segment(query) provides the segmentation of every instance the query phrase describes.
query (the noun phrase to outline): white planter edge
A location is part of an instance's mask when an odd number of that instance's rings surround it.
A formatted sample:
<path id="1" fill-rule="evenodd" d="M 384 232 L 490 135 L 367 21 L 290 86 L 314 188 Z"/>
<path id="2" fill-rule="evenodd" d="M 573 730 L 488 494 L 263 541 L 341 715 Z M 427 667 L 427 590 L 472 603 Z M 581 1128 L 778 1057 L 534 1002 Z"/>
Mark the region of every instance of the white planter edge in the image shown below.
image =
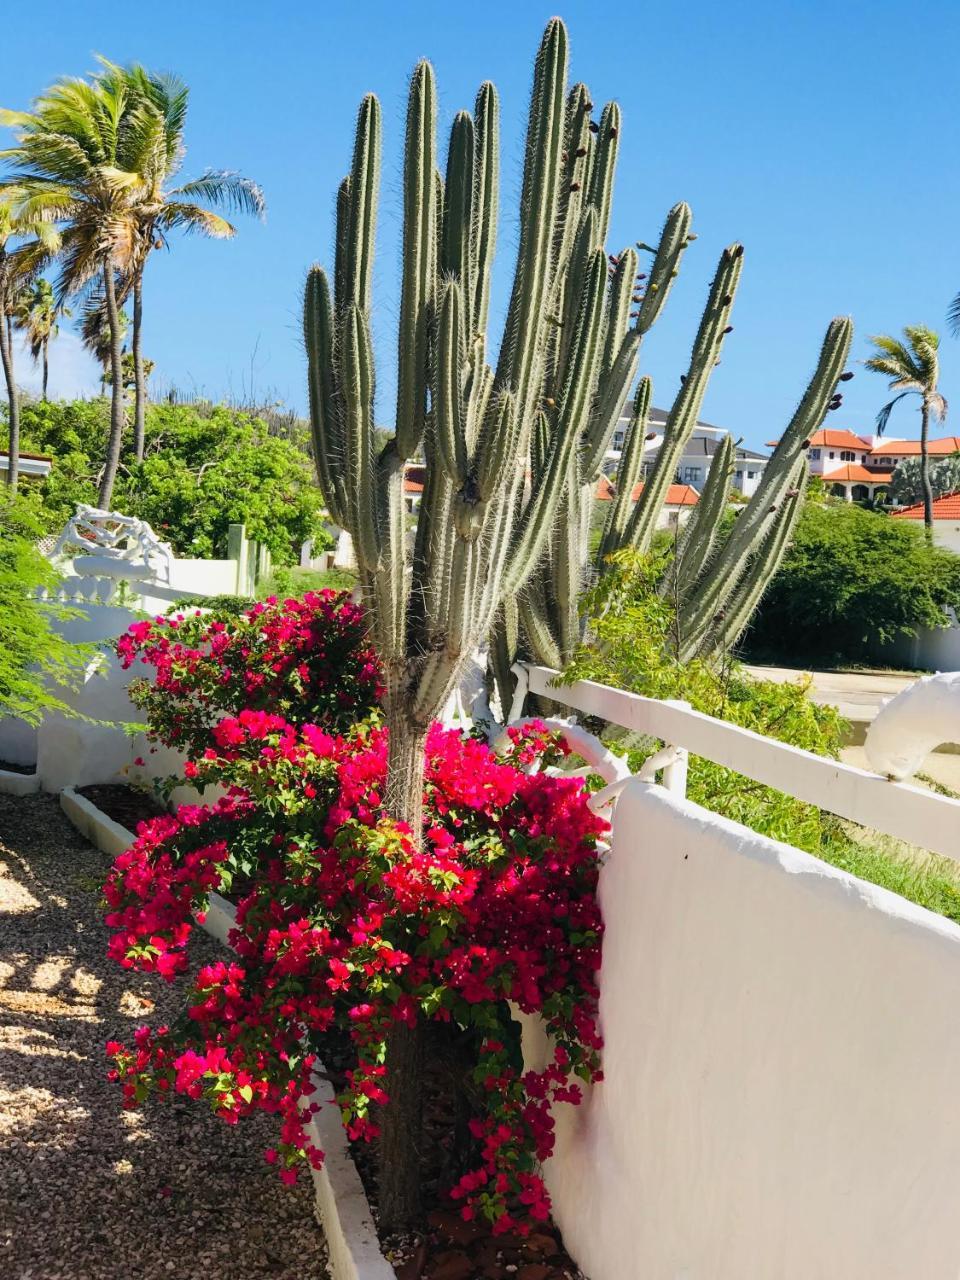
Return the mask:
<path id="1" fill-rule="evenodd" d="M 27 774 L 0 769 L 0 793 L 17 796 L 33 794 L 39 791 L 40 787 L 39 773 Z"/>
<path id="2" fill-rule="evenodd" d="M 351 1156 L 331 1083 L 322 1076 L 322 1066 L 313 1076 L 315 1091 L 310 1100 L 320 1102 L 320 1109 L 306 1127 L 311 1139 L 325 1154 L 323 1168 L 311 1171 L 314 1184 L 316 1210 L 328 1247 L 328 1268 L 331 1280 L 397 1280 L 395 1271 L 380 1250 L 370 1206 Z M 61 808 L 73 825 L 101 851 L 114 857 L 130 847 L 136 837 L 126 828 L 113 820 L 69 786 L 60 793 Z M 202 927 L 225 946 L 235 921 L 235 907 L 220 895 L 212 891 Z"/>

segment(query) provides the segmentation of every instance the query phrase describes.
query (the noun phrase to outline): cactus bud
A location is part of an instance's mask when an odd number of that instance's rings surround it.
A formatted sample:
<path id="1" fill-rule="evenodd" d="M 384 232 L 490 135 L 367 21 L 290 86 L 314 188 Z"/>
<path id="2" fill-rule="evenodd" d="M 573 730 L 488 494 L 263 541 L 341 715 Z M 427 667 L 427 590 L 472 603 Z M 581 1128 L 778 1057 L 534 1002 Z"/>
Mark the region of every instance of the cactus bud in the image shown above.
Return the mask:
<path id="1" fill-rule="evenodd" d="M 595 134 L 599 132 L 599 125 L 595 122 L 591 120 L 589 127 L 591 132 L 595 133 Z"/>
<path id="2" fill-rule="evenodd" d="M 811 441 L 809 439 L 802 441 L 800 446 L 801 450 L 809 449 L 811 445 Z"/>
<path id="3" fill-rule="evenodd" d="M 801 491 L 795 488 L 787 491 L 787 496 L 791 498 L 797 497 Z"/>
<path id="4" fill-rule="evenodd" d="M 644 438 L 645 442 L 651 441 L 657 438 L 655 432 L 648 432 Z"/>
<path id="5" fill-rule="evenodd" d="M 638 318 L 640 315 L 640 310 L 630 312 L 630 318 Z"/>
<path id="6" fill-rule="evenodd" d="M 772 514 L 772 513 L 776 512 L 778 508 L 778 504 L 772 504 L 768 509 L 768 513 Z"/>
<path id="7" fill-rule="evenodd" d="M 591 101 L 589 101 L 584 104 L 584 110 L 591 113 L 594 108 L 594 103 Z"/>
<path id="8" fill-rule="evenodd" d="M 691 232 L 687 234 L 686 240 L 688 243 L 695 241 L 698 237 L 697 233 Z"/>
<path id="9" fill-rule="evenodd" d="M 555 399 L 549 397 L 545 397 L 543 402 L 546 408 L 554 408 L 556 404 Z"/>
<path id="10" fill-rule="evenodd" d="M 657 292 L 659 288 L 659 284 L 653 282 L 648 286 L 650 292 Z"/>
<path id="11" fill-rule="evenodd" d="M 721 300 L 721 306 L 729 306 L 732 302 L 732 295 L 725 295 Z"/>
<path id="12" fill-rule="evenodd" d="M 580 190 L 581 186 L 580 182 L 575 181 L 570 183 L 569 188 L 570 191 L 573 192 Z"/>
<path id="13" fill-rule="evenodd" d="M 609 136 L 616 137 L 618 133 L 618 128 L 615 126 L 611 126 L 609 132 Z"/>
<path id="14" fill-rule="evenodd" d="M 637 281 L 645 280 L 647 277 L 647 273 L 639 273 L 635 276 Z"/>
<path id="15" fill-rule="evenodd" d="M 851 380 L 854 376 L 854 371 L 847 371 L 840 375 L 839 381 L 844 382 Z"/>
<path id="16" fill-rule="evenodd" d="M 649 245 L 643 242 L 638 241 L 636 244 L 636 248 L 641 251 L 645 251 L 651 253 L 655 253 L 655 250 Z"/>
<path id="17" fill-rule="evenodd" d="M 730 333 L 733 332 L 733 325 L 729 325 L 724 328 L 723 332 L 724 336 Z"/>

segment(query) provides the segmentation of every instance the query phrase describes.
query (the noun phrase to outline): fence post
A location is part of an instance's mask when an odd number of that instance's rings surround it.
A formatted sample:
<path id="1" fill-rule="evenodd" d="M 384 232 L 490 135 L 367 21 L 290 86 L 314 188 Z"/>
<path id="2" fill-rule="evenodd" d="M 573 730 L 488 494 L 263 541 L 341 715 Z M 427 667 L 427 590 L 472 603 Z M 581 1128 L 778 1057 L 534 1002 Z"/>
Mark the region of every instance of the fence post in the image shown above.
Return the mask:
<path id="1" fill-rule="evenodd" d="M 245 525 L 241 523 L 232 523 L 228 526 L 227 545 L 227 558 L 236 563 L 236 575 L 235 588 L 236 594 L 241 596 L 249 594 L 247 579 L 247 545 Z"/>
<path id="2" fill-rule="evenodd" d="M 675 756 L 674 760 L 663 768 L 663 787 L 672 793 L 682 797 L 686 797 L 689 757 L 687 749 L 678 745 L 673 745 Z M 685 710 L 691 710 L 691 704 L 684 700 L 663 700 L 669 705 Z"/>

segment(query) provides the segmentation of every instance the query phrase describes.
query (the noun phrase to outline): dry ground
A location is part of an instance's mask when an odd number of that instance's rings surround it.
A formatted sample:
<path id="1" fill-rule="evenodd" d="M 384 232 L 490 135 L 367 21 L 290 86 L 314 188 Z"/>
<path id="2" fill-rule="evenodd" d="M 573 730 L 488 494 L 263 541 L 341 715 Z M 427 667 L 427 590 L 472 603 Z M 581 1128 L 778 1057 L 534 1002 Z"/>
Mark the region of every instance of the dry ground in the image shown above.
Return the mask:
<path id="1" fill-rule="evenodd" d="M 68 824 L 55 799 L 43 796 L 17 798 L 0 795 L 0 1275 L 6 1280 L 155 1280 L 247 1280 L 252 1277 L 309 1280 L 325 1276 L 323 1239 L 312 1218 L 312 1196 L 306 1180 L 294 1190 L 283 1187 L 261 1157 L 274 1129 L 268 1116 L 230 1128 L 195 1103 L 182 1099 L 136 1112 L 122 1112 L 118 1087 L 106 1080 L 105 1040 L 129 1040 L 140 1021 L 172 1021 L 181 1003 L 177 989 L 152 978 L 123 971 L 105 958 L 106 935 L 98 911 L 99 890 L 109 863 Z M 218 946 L 203 934 L 197 938 L 197 950 L 212 960 Z"/>

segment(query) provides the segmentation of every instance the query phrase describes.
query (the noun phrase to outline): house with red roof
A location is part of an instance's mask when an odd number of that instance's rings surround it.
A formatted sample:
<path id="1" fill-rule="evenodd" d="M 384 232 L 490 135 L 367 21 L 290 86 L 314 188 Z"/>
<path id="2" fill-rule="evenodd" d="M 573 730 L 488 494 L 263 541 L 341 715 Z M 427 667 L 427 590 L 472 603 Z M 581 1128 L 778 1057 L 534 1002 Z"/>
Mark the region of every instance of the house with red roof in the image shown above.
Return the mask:
<path id="1" fill-rule="evenodd" d="M 685 522 L 699 500 L 699 493 L 691 484 L 675 483 L 669 486 L 658 519 L 657 528 L 665 528 L 674 527 Z M 615 482 L 605 475 L 601 475 L 598 481 L 595 495 L 597 502 L 610 502 L 616 496 L 617 490 Z M 635 484 L 631 494 L 631 503 L 636 504 L 643 490 L 643 482 Z"/>
<path id="2" fill-rule="evenodd" d="M 920 440 L 893 439 L 872 435 L 858 434 L 846 429 L 824 428 L 811 435 L 807 455 L 811 474 L 821 477 L 834 493 L 851 501 L 861 501 L 881 496 L 890 482 L 897 464 L 920 455 Z M 960 452 L 960 436 L 946 436 L 929 440 L 927 453 L 932 457 L 944 457 Z"/>
<path id="3" fill-rule="evenodd" d="M 955 491 L 935 499 L 933 503 L 933 536 L 936 544 L 960 554 L 960 491 Z M 924 508 L 922 502 L 901 509 L 892 513 L 892 518 L 924 521 Z"/>

